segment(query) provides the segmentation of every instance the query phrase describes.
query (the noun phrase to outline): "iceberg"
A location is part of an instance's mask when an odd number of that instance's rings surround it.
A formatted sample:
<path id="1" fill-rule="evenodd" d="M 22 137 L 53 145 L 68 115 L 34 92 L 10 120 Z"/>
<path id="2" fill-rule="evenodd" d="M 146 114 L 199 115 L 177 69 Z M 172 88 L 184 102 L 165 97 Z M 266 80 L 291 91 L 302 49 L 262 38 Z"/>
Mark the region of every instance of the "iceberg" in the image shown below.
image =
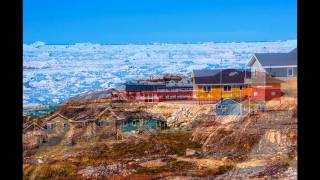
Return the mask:
<path id="1" fill-rule="evenodd" d="M 51 45 L 40 41 L 30 44 L 23 44 L 23 107 L 34 104 L 47 105 L 62 103 L 69 99 L 70 97 L 96 89 L 116 87 L 127 81 L 139 78 L 145 78 L 152 75 L 158 75 L 166 73 L 181 73 L 186 75 L 194 69 L 198 69 L 207 68 L 212 69 L 221 67 L 228 68 L 244 68 L 249 59 L 253 53 L 274 52 L 288 52 L 297 46 L 297 40 L 289 40 L 285 41 L 261 42 L 216 43 L 210 42 L 191 44 L 176 44 L 158 43 L 142 45 L 129 44 L 127 45 L 106 45 L 87 43 L 79 43 L 71 45 Z"/>

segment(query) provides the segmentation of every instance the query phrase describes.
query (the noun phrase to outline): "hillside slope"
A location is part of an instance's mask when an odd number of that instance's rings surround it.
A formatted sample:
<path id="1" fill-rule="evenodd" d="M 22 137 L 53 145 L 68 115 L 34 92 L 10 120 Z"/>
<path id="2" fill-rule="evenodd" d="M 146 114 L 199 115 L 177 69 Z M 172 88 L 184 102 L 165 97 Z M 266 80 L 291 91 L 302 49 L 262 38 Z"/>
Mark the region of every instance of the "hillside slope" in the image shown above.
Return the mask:
<path id="1" fill-rule="evenodd" d="M 274 179 L 296 179 L 296 163 L 297 159 L 296 148 L 297 125 L 296 104 L 291 98 L 281 101 L 285 104 L 276 107 L 272 105 L 267 112 L 253 115 L 216 117 L 212 105 L 186 104 L 173 103 L 116 105 L 108 103 L 96 102 L 64 105 L 52 114 L 58 113 L 67 116 L 75 121 L 84 122 L 89 119 L 96 118 L 102 120 L 108 125 L 98 126 L 96 122 L 79 123 L 66 128 L 60 143 L 53 145 L 46 143 L 24 155 L 24 179 L 44 178 L 85 179 L 95 178 L 110 179 L 114 178 L 125 179 L 184 179 L 188 178 L 245 179 L 256 179 L 268 177 Z M 115 129 L 116 119 L 128 116 L 139 118 L 148 118 L 153 117 L 167 121 L 168 128 L 164 130 L 150 131 L 140 131 L 133 133 L 124 133 Z M 47 118 L 40 120 L 45 123 Z"/>

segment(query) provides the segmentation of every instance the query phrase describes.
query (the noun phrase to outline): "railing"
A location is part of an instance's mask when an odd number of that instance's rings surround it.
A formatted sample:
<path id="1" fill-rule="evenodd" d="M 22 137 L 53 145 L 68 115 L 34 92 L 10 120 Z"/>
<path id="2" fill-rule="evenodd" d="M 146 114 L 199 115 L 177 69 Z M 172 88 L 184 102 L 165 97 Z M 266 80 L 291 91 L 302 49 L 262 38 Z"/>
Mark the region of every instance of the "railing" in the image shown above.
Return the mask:
<path id="1" fill-rule="evenodd" d="M 172 101 L 193 100 L 192 95 L 193 95 L 192 91 L 165 91 L 161 92 L 155 91 L 153 92 L 143 92 L 135 93 L 137 92 L 120 93 L 114 94 L 112 98 L 112 102 L 125 102 L 129 103 L 134 102 L 155 102 Z"/>

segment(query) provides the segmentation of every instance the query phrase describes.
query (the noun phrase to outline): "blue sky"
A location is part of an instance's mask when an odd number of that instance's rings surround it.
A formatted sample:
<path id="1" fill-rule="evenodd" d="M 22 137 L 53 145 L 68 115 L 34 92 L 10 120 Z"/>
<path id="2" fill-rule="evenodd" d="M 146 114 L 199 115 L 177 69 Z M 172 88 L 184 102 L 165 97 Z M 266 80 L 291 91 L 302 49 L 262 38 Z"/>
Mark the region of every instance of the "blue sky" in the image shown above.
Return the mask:
<path id="1" fill-rule="evenodd" d="M 23 0 L 23 42 L 28 44 L 37 41 L 43 41 L 49 44 L 66 44 L 81 43 L 81 42 L 122 44 L 135 43 L 139 44 L 160 42 L 158 43 L 192 43 L 213 41 L 214 42 L 237 41 L 265 41 L 297 39 L 297 4 L 296 0 Z"/>

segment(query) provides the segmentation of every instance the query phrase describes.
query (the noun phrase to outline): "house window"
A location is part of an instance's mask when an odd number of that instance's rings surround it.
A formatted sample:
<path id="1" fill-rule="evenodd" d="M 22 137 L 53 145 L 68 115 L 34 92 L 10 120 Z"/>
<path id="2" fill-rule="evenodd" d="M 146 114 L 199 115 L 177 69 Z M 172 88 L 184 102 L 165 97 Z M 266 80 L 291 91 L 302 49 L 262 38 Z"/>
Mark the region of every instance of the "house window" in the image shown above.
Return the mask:
<path id="1" fill-rule="evenodd" d="M 256 71 L 257 70 L 253 69 L 253 74 L 252 72 L 254 78 L 255 77 L 257 76 Z"/>
<path id="2" fill-rule="evenodd" d="M 217 109 L 221 109 L 225 107 L 222 105 L 217 105 Z"/>
<path id="3" fill-rule="evenodd" d="M 204 86 L 203 89 L 206 93 L 207 92 L 211 91 L 211 86 Z"/>
<path id="4" fill-rule="evenodd" d="M 231 91 L 231 86 L 229 84 L 228 86 L 224 86 L 224 91 Z"/>
<path id="5" fill-rule="evenodd" d="M 218 107 L 217 108 L 221 110 L 221 111 L 223 114 L 226 110 L 226 106 L 224 105 L 218 105 Z"/>
<path id="6" fill-rule="evenodd" d="M 254 96 L 258 96 L 258 92 L 254 92 L 253 94 Z"/>
<path id="7" fill-rule="evenodd" d="M 288 75 L 289 76 L 293 76 L 293 68 L 288 68 L 287 76 Z"/>

